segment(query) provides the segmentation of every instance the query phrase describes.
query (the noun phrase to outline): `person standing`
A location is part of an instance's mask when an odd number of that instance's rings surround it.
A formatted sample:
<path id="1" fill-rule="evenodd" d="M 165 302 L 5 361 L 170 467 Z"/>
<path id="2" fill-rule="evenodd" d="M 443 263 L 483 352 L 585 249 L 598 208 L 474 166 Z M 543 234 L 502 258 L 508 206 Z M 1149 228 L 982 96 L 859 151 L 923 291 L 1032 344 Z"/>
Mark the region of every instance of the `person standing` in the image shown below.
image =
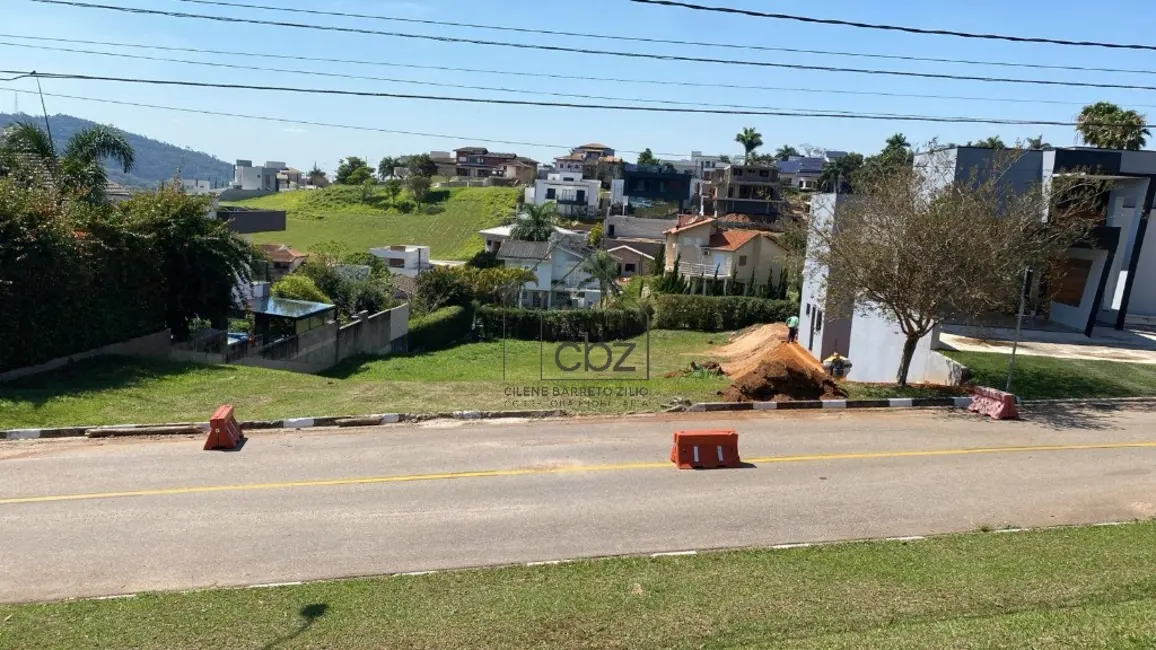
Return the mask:
<path id="1" fill-rule="evenodd" d="M 788 328 L 788 343 L 795 343 L 797 340 L 799 324 L 799 319 L 795 314 L 786 319 L 786 324 Z"/>

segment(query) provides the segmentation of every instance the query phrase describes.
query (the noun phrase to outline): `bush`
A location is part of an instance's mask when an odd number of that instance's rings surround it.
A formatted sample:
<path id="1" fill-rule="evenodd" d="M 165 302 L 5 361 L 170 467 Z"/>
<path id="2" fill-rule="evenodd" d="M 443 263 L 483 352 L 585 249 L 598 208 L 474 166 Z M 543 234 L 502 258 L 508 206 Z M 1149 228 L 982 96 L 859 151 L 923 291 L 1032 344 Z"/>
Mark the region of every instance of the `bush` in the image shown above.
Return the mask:
<path id="1" fill-rule="evenodd" d="M 588 333 L 591 340 L 625 339 L 646 333 L 647 318 L 641 311 L 620 309 L 592 310 L 541 310 L 479 306 L 476 312 L 478 334 L 480 338 L 507 338 L 537 340 L 543 337 L 548 341 L 578 340 Z"/>
<path id="2" fill-rule="evenodd" d="M 330 299 L 325 293 L 321 291 L 313 280 L 305 275 L 297 274 L 292 274 L 283 278 L 274 284 L 271 290 L 273 296 L 280 298 L 326 303 L 331 303 Z"/>
<path id="3" fill-rule="evenodd" d="M 483 249 L 471 257 L 467 264 L 469 266 L 480 269 L 495 268 L 503 266 L 503 262 L 498 258 L 497 253 L 491 251 L 487 251 Z"/>
<path id="4" fill-rule="evenodd" d="M 736 296 L 718 297 L 672 294 L 661 294 L 656 297 L 657 311 L 654 327 L 664 329 L 678 329 L 702 331 L 727 331 L 739 329 L 753 324 L 779 322 L 785 321 L 787 317 L 798 314 L 799 304 L 786 300 L 770 300 L 758 298 Z"/>
<path id="5" fill-rule="evenodd" d="M 469 308 L 458 306 L 449 306 L 427 315 L 409 319 L 408 346 L 410 351 L 432 351 L 448 347 L 468 336 L 472 325 L 472 314 Z"/>

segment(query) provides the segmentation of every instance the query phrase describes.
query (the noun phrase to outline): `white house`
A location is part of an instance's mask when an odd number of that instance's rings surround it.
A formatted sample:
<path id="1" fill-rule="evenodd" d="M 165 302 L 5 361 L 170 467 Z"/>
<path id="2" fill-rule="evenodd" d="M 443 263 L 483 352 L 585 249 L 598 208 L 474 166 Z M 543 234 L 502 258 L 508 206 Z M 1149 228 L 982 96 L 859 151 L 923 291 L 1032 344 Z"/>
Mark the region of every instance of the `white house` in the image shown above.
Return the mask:
<path id="1" fill-rule="evenodd" d="M 386 247 L 370 248 L 369 253 L 383 260 L 391 273 L 397 275 L 403 275 L 407 277 L 415 277 L 422 271 L 432 267 L 429 246 L 405 245 L 393 245 Z"/>
<path id="2" fill-rule="evenodd" d="M 694 166 L 694 174 L 696 178 L 703 179 L 709 176 L 714 169 L 724 166 L 727 163 L 723 163 L 720 156 L 713 156 L 705 155 L 700 151 L 691 151 L 691 160 Z"/>
<path id="3" fill-rule="evenodd" d="M 583 179 L 581 171 L 550 173 L 546 179 L 537 179 L 532 187 L 527 187 L 525 191 L 525 200 L 527 204 L 542 205 L 548 202 L 555 202 L 558 213 L 565 216 L 580 216 L 597 214 L 601 185 L 598 179 Z"/>
<path id="4" fill-rule="evenodd" d="M 537 276 L 534 281 L 526 283 L 519 292 L 518 305 L 529 308 L 591 308 L 597 306 L 601 296 L 599 285 L 581 266 L 592 251 L 586 246 L 585 237 L 579 233 L 564 235 L 556 232 L 547 242 L 533 242 L 521 240 L 507 240 L 501 246 L 497 254 L 506 267 L 521 267 L 529 270 Z"/>
<path id="5" fill-rule="evenodd" d="M 504 225 L 478 231 L 484 242 L 484 250 L 491 252 L 498 252 L 503 244 L 511 238 L 512 225 Z M 575 231 L 555 226 L 553 231 L 559 235 L 572 236 L 582 235 Z"/>

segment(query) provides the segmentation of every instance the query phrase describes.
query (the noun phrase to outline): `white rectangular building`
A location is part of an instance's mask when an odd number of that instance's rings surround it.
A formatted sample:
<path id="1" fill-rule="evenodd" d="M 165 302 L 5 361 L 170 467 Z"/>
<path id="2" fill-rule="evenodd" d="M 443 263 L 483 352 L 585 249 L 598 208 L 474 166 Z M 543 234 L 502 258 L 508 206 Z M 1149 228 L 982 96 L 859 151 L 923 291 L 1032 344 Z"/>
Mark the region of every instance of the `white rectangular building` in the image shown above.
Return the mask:
<path id="1" fill-rule="evenodd" d="M 431 268 L 430 250 L 428 246 L 408 245 L 394 245 L 386 247 L 370 248 L 369 253 L 383 260 L 391 273 L 408 277 L 415 277 L 422 271 Z"/>

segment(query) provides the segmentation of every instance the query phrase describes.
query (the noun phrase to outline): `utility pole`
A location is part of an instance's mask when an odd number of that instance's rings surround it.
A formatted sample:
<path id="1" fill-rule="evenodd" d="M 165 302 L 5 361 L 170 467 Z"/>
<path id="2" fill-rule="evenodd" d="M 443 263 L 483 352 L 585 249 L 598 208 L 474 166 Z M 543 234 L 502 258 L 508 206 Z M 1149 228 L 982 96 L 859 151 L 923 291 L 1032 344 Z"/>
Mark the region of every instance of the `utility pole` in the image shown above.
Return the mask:
<path id="1" fill-rule="evenodd" d="M 1029 279 L 1031 274 L 1030 268 L 1025 268 L 1018 308 L 1017 312 L 1016 329 L 1012 350 L 1010 357 L 1005 388 L 1005 392 L 1011 393 L 1016 354 L 1021 333 L 1022 321 Z"/>
<path id="2" fill-rule="evenodd" d="M 34 70 L 32 71 L 32 75 L 36 80 L 39 95 L 42 106 L 42 113 L 50 145 L 52 146 L 53 151 L 55 151 L 55 146 L 53 140 L 45 103 L 44 97 L 39 78 Z"/>

